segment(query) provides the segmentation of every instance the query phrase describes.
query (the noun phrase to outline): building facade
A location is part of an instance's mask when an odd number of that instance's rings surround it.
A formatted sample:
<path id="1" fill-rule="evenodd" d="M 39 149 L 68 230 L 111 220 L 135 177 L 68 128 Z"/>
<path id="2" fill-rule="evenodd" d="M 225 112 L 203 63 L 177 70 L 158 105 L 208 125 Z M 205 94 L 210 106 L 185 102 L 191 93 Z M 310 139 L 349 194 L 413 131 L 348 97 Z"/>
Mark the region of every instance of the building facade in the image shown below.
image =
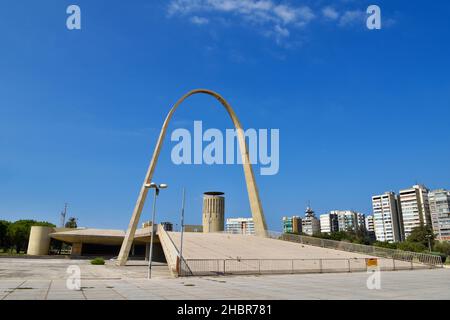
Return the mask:
<path id="1" fill-rule="evenodd" d="M 292 216 L 290 217 L 284 217 L 282 218 L 283 224 L 283 231 L 284 233 L 288 233 L 301 234 L 302 232 L 302 220 L 300 216 Z"/>
<path id="2" fill-rule="evenodd" d="M 450 190 L 439 189 L 439 190 L 430 191 L 429 195 L 430 212 L 433 231 L 435 235 L 437 240 L 442 241 L 450 241 Z"/>
<path id="3" fill-rule="evenodd" d="M 403 237 L 402 236 L 401 220 L 397 198 L 394 192 L 387 192 L 382 195 L 377 195 L 372 197 L 372 204 L 374 228 L 376 240 L 384 242 L 395 242 L 402 241 Z"/>
<path id="4" fill-rule="evenodd" d="M 357 229 L 362 230 L 366 230 L 365 221 L 366 215 L 362 213 L 357 213 Z"/>
<path id="5" fill-rule="evenodd" d="M 403 223 L 403 238 L 406 239 L 411 233 L 413 229 L 419 226 L 431 226 L 431 218 L 429 202 L 428 195 L 429 190 L 425 186 L 421 185 L 414 185 L 412 188 L 401 190 L 399 196 L 400 205 L 401 219 Z"/>
<path id="6" fill-rule="evenodd" d="M 334 214 L 337 216 L 338 224 L 338 230 L 341 231 L 355 231 L 358 227 L 358 213 L 354 211 L 348 210 L 334 210 L 330 212 L 330 214 Z"/>
<path id="7" fill-rule="evenodd" d="M 365 217 L 365 231 L 367 235 L 370 239 L 371 241 L 375 241 L 376 239 L 375 228 L 374 223 L 374 219 L 373 215 L 367 215 L 369 216 Z"/>
<path id="8" fill-rule="evenodd" d="M 320 229 L 321 233 L 329 233 L 336 232 L 339 230 L 338 219 L 336 214 L 330 213 L 326 213 L 328 214 L 324 214 L 320 215 Z"/>
<path id="9" fill-rule="evenodd" d="M 227 233 L 238 234 L 250 235 L 254 235 L 255 233 L 253 218 L 229 218 L 227 219 L 226 220 L 225 229 Z"/>
<path id="10" fill-rule="evenodd" d="M 374 232 L 375 230 L 374 222 L 374 218 L 373 215 L 368 215 L 365 219 L 365 226 L 366 230 L 370 232 Z"/>
<path id="11" fill-rule="evenodd" d="M 306 209 L 304 219 L 302 219 L 302 227 L 303 233 L 307 234 L 307 235 L 311 236 L 320 232 L 320 221 L 315 215 L 313 210 L 308 206 Z"/>

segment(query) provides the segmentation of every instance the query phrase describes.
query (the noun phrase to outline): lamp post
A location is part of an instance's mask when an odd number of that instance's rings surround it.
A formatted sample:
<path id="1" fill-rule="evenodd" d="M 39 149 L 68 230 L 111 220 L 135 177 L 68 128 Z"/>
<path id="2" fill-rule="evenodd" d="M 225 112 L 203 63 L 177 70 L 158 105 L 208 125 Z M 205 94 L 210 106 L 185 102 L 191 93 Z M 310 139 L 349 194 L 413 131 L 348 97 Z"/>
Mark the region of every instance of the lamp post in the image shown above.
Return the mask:
<path id="1" fill-rule="evenodd" d="M 429 251 L 430 252 L 432 251 L 431 246 L 431 239 L 432 235 L 431 234 L 428 234 L 424 236 L 426 237 L 428 241 L 428 245 Z"/>
<path id="2" fill-rule="evenodd" d="M 152 221 L 151 228 L 151 236 L 150 249 L 149 258 L 148 275 L 148 279 L 151 279 L 152 261 L 153 248 L 154 236 L 155 229 L 154 228 L 155 223 L 156 207 L 156 201 L 157 197 L 159 194 L 159 190 L 167 188 L 167 184 L 162 184 L 156 185 L 158 184 L 151 182 L 153 183 L 147 184 L 145 186 L 146 188 L 151 189 L 155 189 L 153 205 Z"/>
<path id="3" fill-rule="evenodd" d="M 184 218 L 185 200 L 185 188 L 183 188 L 182 199 L 181 219 L 181 232 L 180 247 L 180 251 L 179 268 L 179 272 L 182 273 L 182 269 L 183 265 L 182 263 L 183 259 L 183 244 L 184 226 Z"/>

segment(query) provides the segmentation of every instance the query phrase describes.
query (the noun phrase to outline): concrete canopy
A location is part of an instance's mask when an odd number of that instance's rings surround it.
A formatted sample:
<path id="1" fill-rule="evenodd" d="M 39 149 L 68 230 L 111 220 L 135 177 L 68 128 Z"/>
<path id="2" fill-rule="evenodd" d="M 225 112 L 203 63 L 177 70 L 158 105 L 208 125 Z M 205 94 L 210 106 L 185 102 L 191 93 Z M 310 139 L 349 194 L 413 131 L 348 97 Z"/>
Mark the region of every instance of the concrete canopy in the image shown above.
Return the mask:
<path id="1" fill-rule="evenodd" d="M 123 242 L 125 235 L 125 231 L 121 230 L 89 229 L 77 229 L 68 231 L 54 232 L 49 234 L 50 238 L 61 241 L 69 243 L 85 243 L 107 245 L 119 245 Z M 136 230 L 134 242 L 140 244 L 144 244 L 149 242 L 151 233 L 150 226 L 146 228 Z M 154 241 L 160 241 L 156 236 Z"/>

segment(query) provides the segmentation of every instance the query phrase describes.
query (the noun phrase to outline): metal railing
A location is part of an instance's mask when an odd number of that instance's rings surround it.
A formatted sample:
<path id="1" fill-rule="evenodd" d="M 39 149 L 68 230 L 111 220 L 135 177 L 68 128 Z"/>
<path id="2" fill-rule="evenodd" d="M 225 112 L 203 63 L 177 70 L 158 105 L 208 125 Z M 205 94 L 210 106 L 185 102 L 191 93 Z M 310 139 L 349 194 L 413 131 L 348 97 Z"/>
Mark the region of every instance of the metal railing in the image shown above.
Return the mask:
<path id="1" fill-rule="evenodd" d="M 281 233 L 279 232 L 267 231 L 267 237 L 275 239 L 293 242 L 325 248 L 350 252 L 354 252 L 373 256 L 409 262 L 417 264 L 422 264 L 433 267 L 443 267 L 442 259 L 440 256 L 436 255 L 399 250 L 352 243 L 348 242 L 331 240 L 301 235 Z"/>
<path id="2" fill-rule="evenodd" d="M 295 274 L 318 273 L 357 272 L 366 272 L 373 267 L 368 267 L 367 258 L 349 258 L 347 259 L 187 259 L 182 261 L 179 276 L 185 277 L 190 276 L 241 275 L 278 274 Z M 388 271 L 418 269 L 432 268 L 423 264 L 418 264 L 413 262 L 399 261 L 395 259 L 381 258 L 377 258 L 377 269 L 381 271 Z"/>

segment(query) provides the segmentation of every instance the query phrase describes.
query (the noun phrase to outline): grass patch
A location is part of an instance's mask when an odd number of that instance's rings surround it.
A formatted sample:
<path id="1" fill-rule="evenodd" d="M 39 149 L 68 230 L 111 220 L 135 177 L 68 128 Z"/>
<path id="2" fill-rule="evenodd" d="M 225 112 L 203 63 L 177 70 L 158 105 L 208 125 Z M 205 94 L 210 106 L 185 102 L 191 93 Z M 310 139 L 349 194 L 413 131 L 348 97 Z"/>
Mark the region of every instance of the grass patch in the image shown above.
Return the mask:
<path id="1" fill-rule="evenodd" d="M 105 264 L 105 260 L 103 258 L 99 257 L 96 258 L 92 260 L 91 259 L 91 264 L 94 265 L 103 265 Z"/>

